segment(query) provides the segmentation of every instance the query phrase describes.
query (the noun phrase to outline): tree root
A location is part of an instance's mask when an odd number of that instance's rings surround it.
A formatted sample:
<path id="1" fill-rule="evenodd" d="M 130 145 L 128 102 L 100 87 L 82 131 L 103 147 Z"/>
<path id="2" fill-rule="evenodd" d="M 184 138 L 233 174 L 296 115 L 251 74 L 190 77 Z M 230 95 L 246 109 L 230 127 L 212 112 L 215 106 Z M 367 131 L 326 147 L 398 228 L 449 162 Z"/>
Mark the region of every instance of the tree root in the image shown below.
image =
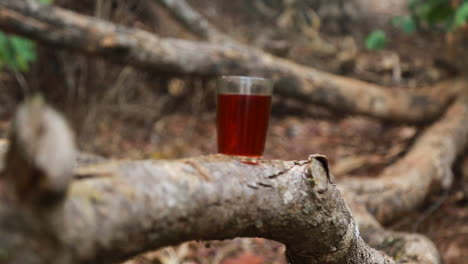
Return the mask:
<path id="1" fill-rule="evenodd" d="M 345 179 L 340 184 L 345 192 L 353 192 L 359 197 L 358 202 L 366 204 L 369 211 L 382 223 L 387 223 L 422 205 L 427 196 L 438 191 L 449 188 L 453 182 L 453 177 L 451 168 L 457 156 L 463 152 L 468 142 L 468 103 L 466 98 L 461 98 L 452 105 L 441 120 L 426 129 L 408 153 L 393 165 L 386 168 L 378 178 Z"/>

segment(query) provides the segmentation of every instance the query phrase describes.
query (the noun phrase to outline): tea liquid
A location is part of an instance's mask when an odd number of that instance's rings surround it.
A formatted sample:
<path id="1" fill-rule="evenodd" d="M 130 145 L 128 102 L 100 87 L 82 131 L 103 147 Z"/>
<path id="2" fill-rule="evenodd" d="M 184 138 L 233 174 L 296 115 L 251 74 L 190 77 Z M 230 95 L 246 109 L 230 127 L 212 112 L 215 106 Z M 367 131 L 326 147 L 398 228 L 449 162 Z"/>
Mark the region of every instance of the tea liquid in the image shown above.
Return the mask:
<path id="1" fill-rule="evenodd" d="M 264 149 L 270 112 L 271 100 L 271 96 L 261 95 L 225 94 L 218 94 L 217 116 L 218 142 L 218 153 L 243 156 L 258 157 L 262 156 Z"/>

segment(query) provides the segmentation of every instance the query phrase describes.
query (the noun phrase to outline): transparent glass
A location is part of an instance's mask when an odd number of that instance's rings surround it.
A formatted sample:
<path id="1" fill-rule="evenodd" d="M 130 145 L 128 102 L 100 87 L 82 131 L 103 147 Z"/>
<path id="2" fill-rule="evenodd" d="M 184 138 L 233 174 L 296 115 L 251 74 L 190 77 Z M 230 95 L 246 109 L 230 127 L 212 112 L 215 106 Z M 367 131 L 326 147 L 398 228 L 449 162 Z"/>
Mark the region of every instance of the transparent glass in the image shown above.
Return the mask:
<path id="1" fill-rule="evenodd" d="M 217 130 L 218 152 L 224 154 L 236 156 L 242 158 L 244 162 L 255 163 L 263 156 L 269 122 L 272 94 L 273 86 L 271 81 L 267 79 L 257 77 L 235 76 L 223 76 L 218 80 L 217 109 Z"/>

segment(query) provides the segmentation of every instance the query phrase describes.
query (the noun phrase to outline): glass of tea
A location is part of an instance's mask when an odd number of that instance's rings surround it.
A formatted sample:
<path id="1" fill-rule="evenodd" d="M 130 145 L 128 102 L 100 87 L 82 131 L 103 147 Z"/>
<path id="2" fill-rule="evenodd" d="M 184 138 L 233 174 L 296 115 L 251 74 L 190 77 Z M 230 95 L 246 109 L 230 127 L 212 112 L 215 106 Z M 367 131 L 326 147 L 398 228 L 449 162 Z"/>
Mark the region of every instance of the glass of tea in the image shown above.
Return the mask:
<path id="1" fill-rule="evenodd" d="M 235 76 L 222 76 L 218 81 L 217 87 L 218 91 L 217 96 L 217 130 L 218 152 L 224 154 L 236 156 L 240 157 L 243 162 L 255 164 L 263 155 L 269 121 L 273 87 L 271 81 L 267 79 L 257 77 Z"/>

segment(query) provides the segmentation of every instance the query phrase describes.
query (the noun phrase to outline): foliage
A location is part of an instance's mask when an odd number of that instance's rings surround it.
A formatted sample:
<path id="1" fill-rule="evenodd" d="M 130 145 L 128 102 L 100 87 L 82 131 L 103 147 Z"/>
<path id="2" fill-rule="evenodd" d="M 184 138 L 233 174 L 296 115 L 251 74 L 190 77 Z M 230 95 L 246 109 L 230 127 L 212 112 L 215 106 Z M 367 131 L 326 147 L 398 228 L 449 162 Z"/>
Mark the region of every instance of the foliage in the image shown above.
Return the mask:
<path id="1" fill-rule="evenodd" d="M 459 27 L 465 24 L 468 19 L 468 1 L 466 1 L 456 10 L 454 18 L 454 25 L 455 27 Z"/>
<path id="2" fill-rule="evenodd" d="M 456 1 L 448 0 L 410 0 L 408 5 L 411 15 L 409 18 L 417 25 L 419 29 L 426 27 L 433 29 L 441 28 L 445 31 L 449 31 L 454 30 L 465 24 L 468 18 L 468 0 L 460 0 Z"/>
<path id="3" fill-rule="evenodd" d="M 374 31 L 368 35 L 365 41 L 365 45 L 368 50 L 378 50 L 382 49 L 386 46 L 387 42 L 387 39 L 386 34 L 384 31 L 380 30 L 376 30 Z"/>
<path id="4" fill-rule="evenodd" d="M 27 39 L 21 37 L 10 35 L 0 32 L 0 66 L 8 66 L 11 70 L 18 71 L 27 71 L 29 68 L 29 64 L 36 60 L 36 53 L 35 44 L 31 41 Z"/>
<path id="5" fill-rule="evenodd" d="M 37 59 L 35 43 L 28 39 L 21 37 L 0 32 L 0 67 L 6 66 L 14 71 L 28 71 L 30 64 L 34 62 Z M 50 4 L 53 0 L 36 0 L 43 4 Z"/>
<path id="6" fill-rule="evenodd" d="M 405 17 L 396 17 L 392 19 L 392 25 L 393 25 L 402 29 L 402 31 L 408 34 L 411 34 L 417 31 L 417 25 L 414 19 L 408 16 L 403 16 Z"/>
<path id="7" fill-rule="evenodd" d="M 468 23 L 468 0 L 408 0 L 408 7 L 410 12 L 410 16 L 399 16 L 392 18 L 391 24 L 401 29 L 405 33 L 410 34 L 423 30 L 440 30 L 445 32 L 454 31 Z M 366 41 L 365 39 L 366 48 L 370 50 L 378 50 L 384 48 L 387 42 L 386 33 L 380 30 L 375 30 L 367 36 Z"/>

